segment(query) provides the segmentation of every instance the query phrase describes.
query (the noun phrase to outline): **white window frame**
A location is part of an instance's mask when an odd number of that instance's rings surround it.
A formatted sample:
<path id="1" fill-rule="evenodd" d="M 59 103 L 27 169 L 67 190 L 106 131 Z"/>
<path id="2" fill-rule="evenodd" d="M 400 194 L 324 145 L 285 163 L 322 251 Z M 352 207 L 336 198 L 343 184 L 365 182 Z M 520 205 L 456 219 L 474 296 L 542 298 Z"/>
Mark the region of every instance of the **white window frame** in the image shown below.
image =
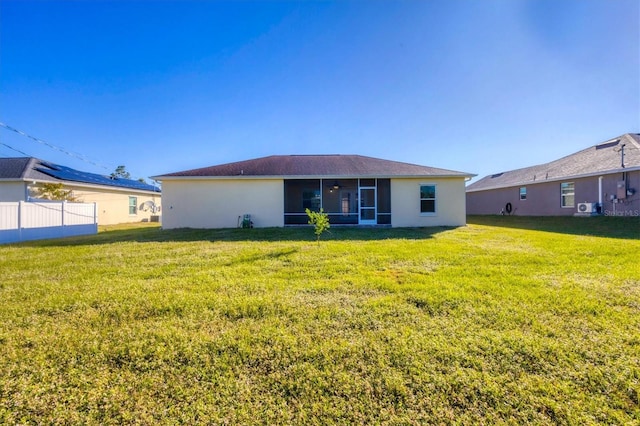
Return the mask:
<path id="1" fill-rule="evenodd" d="M 438 206 L 437 200 L 438 198 L 438 193 L 437 184 L 433 183 L 420 183 L 419 188 L 419 206 L 420 216 L 437 216 Z M 432 186 L 434 189 L 434 198 L 422 198 L 422 186 Z M 422 200 L 433 200 L 434 206 L 434 212 L 422 212 Z"/>
<path id="2" fill-rule="evenodd" d="M 527 187 L 525 186 L 519 188 L 519 199 L 523 201 L 527 199 Z"/>
<path id="3" fill-rule="evenodd" d="M 560 185 L 560 202 L 561 208 L 571 208 L 571 209 L 575 208 L 575 182 L 562 182 Z M 565 202 L 567 196 L 573 196 L 573 202 L 569 205 Z M 569 188 L 569 184 L 572 192 L 565 192 L 565 188 Z"/>
<path id="4" fill-rule="evenodd" d="M 128 208 L 129 210 L 129 216 L 137 216 L 138 212 L 137 199 L 139 197 L 133 196 L 129 196 L 128 200 L 129 200 Z M 133 206 L 134 211 L 133 214 L 131 210 Z M 132 204 L 132 200 L 135 200 L 134 204 Z"/>

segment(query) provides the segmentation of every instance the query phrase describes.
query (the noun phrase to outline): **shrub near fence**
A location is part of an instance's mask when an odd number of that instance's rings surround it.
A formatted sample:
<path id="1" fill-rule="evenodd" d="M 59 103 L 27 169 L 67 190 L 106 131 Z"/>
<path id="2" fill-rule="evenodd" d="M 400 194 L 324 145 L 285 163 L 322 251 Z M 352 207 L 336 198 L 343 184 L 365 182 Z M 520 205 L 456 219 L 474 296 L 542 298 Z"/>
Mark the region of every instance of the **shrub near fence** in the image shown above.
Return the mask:
<path id="1" fill-rule="evenodd" d="M 55 201 L 25 202 L 0 202 L 0 243 L 7 243 L 31 240 L 67 237 L 71 236 L 97 234 L 97 208 L 96 203 L 75 203 Z"/>

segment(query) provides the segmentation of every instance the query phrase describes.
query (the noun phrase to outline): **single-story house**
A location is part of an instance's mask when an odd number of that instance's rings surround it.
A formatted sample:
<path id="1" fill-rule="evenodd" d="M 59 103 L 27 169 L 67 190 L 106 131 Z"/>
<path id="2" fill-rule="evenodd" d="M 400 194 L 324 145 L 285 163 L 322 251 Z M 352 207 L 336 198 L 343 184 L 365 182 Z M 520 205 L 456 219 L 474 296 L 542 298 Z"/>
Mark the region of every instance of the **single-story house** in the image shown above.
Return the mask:
<path id="1" fill-rule="evenodd" d="M 465 181 L 475 175 L 461 172 L 355 155 L 275 155 L 266 157 L 161 175 L 153 178 L 162 182 L 164 208 L 161 226 L 166 229 L 187 227 L 196 228 L 224 228 L 240 226 L 245 215 L 250 215 L 254 227 L 278 227 L 307 224 L 308 219 L 304 209 L 321 210 L 327 213 L 332 224 L 358 225 L 389 225 L 395 227 L 460 226 L 466 224 L 465 197 Z"/>
<path id="2" fill-rule="evenodd" d="M 71 195 L 78 201 L 88 203 L 97 203 L 98 211 L 98 223 L 101 225 L 144 221 L 159 220 L 161 197 L 160 188 L 139 181 L 108 176 L 80 171 L 64 166 L 55 164 L 31 157 L 19 157 L 17 158 L 0 158 L 0 202 L 31 201 L 37 201 L 43 184 L 48 183 L 62 183 L 64 191 L 71 191 Z"/>
<path id="3" fill-rule="evenodd" d="M 480 215 L 493 214 L 510 214 L 535 216 L 588 215 L 602 214 L 612 216 L 640 216 L 640 135 L 627 133 L 623 135 L 587 148 L 578 152 L 548 163 L 489 175 L 466 187 L 467 213 Z"/>

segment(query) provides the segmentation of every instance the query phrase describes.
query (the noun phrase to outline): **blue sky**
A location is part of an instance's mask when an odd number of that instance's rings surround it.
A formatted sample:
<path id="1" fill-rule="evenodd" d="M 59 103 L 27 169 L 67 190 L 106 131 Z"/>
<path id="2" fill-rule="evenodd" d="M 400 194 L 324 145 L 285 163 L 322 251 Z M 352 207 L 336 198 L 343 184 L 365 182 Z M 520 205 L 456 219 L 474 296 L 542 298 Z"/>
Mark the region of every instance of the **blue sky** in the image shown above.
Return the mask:
<path id="1" fill-rule="evenodd" d="M 636 0 L 521 0 L 251 2 L 91 1 L 0 1 L 0 121 L 77 155 L 68 155 L 0 127 L 0 142 L 34 156 L 87 171 L 109 173 L 122 163 L 136 178 L 276 154 L 358 154 L 485 175 L 549 161 L 627 132 L 640 132 L 640 3 Z M 21 156 L 1 143 L 0 156 Z"/>

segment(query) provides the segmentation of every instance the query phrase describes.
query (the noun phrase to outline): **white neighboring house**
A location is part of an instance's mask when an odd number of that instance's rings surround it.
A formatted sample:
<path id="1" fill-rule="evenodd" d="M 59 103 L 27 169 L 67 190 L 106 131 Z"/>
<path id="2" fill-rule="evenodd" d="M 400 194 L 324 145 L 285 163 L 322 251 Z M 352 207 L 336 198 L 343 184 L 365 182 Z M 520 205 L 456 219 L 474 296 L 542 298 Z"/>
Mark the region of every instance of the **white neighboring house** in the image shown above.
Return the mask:
<path id="1" fill-rule="evenodd" d="M 306 225 L 308 220 L 305 209 L 316 210 L 322 209 L 328 214 L 331 224 L 358 225 L 383 225 L 397 227 L 460 226 L 466 224 L 465 195 L 465 182 L 475 175 L 467 173 L 355 155 L 276 155 L 261 158 L 161 175 L 152 178 L 162 181 L 164 208 L 162 222 L 163 228 L 227 228 L 240 226 L 246 214 L 250 215 L 254 227 L 281 227 L 291 225 Z"/>
<path id="2" fill-rule="evenodd" d="M 39 187 L 45 183 L 62 183 L 64 189 L 72 191 L 72 195 L 80 202 L 89 203 L 97 203 L 98 209 L 98 223 L 102 225 L 146 221 L 155 221 L 159 220 L 161 205 L 161 193 L 158 187 L 134 180 L 118 178 L 76 170 L 68 167 L 55 164 L 31 157 L 19 157 L 17 158 L 0 158 L 0 202 L 31 201 L 37 201 Z"/>

